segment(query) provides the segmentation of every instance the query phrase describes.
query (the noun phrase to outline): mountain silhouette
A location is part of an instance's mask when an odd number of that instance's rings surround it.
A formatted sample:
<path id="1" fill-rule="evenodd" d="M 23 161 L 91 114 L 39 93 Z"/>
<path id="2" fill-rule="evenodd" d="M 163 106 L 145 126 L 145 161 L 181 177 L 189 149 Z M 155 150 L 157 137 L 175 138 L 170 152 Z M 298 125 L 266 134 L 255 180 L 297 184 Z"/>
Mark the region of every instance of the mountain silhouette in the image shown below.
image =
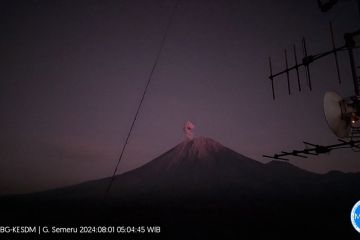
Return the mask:
<path id="1" fill-rule="evenodd" d="M 162 236 L 168 239 L 194 239 L 215 237 L 227 239 L 252 239 L 274 237 L 294 238 L 299 236 L 309 238 L 316 236 L 323 237 L 339 236 L 343 239 L 358 237 L 357 232 L 351 227 L 350 216 L 351 207 L 360 199 L 360 173 L 352 173 L 330 172 L 326 174 L 317 174 L 299 168 L 287 162 L 272 161 L 266 164 L 253 160 L 234 151 L 209 138 L 199 137 L 192 140 L 186 140 L 143 166 L 115 177 L 111 190 L 105 194 L 110 178 L 91 181 L 69 187 L 31 194 L 3 197 L 0 201 L 0 209 L 4 217 L 0 220 L 1 224 L 18 222 L 20 218 L 25 223 L 37 223 L 110 224 L 126 223 L 131 224 L 157 224 L 165 227 Z"/>

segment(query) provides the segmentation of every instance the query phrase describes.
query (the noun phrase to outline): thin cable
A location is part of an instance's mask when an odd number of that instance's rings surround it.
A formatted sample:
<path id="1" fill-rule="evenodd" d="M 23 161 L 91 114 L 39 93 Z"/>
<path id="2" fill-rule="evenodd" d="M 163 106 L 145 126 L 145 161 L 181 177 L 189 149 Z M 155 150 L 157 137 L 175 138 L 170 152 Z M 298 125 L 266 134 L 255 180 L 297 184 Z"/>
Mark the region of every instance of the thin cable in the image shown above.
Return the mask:
<path id="1" fill-rule="evenodd" d="M 155 60 L 148 78 L 147 83 L 144 90 L 132 123 L 128 133 L 116 166 L 110 181 L 106 191 L 106 195 L 109 192 L 112 186 L 119 164 L 122 159 L 123 156 L 130 137 L 139 113 L 141 109 L 144 100 L 149 86 L 153 76 L 155 70 L 161 55 L 164 46 L 168 35 L 168 32 L 172 23 L 174 15 L 178 5 L 179 0 L 176 0 L 176 2 L 173 9 L 168 23 L 166 27 L 164 35 L 161 42 L 160 47 L 156 56 Z"/>

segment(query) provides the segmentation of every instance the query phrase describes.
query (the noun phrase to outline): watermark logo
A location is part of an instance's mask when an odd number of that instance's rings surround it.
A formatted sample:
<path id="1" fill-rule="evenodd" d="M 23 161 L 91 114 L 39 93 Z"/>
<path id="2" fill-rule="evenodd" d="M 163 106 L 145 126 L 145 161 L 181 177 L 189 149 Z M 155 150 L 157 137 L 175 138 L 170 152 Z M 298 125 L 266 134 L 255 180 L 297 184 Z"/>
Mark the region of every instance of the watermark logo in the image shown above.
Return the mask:
<path id="1" fill-rule="evenodd" d="M 358 201 L 354 206 L 352 209 L 351 214 L 351 221 L 354 228 L 360 233 L 360 201 Z"/>

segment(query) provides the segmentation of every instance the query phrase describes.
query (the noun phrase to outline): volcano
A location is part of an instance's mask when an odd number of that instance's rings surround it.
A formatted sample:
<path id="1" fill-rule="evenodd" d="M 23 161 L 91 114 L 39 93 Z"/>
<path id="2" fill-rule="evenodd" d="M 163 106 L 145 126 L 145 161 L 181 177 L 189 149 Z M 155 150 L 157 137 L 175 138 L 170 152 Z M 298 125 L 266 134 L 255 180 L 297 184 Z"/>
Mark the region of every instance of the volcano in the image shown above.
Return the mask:
<path id="1" fill-rule="evenodd" d="M 249 239 L 269 237 L 279 237 L 294 238 L 294 236 L 311 237 L 339 236 L 343 239 L 352 238 L 358 234 L 351 226 L 350 217 L 351 208 L 360 198 L 360 173 L 352 173 L 330 172 L 326 174 L 317 174 L 299 168 L 289 163 L 275 161 L 264 164 L 246 157 L 209 138 L 199 137 L 181 143 L 143 166 L 115 177 L 111 191 L 105 194 L 110 178 L 91 181 L 69 187 L 31 194 L 3 197 L 0 201 L 2 216 L 0 223 L 5 224 L 22 222 L 26 224 L 34 223 L 41 224 L 90 224 L 94 225 L 123 224 L 141 225 L 148 224 L 158 224 L 164 228 L 162 235 L 169 239 L 187 239 L 216 237 L 230 239 Z"/>

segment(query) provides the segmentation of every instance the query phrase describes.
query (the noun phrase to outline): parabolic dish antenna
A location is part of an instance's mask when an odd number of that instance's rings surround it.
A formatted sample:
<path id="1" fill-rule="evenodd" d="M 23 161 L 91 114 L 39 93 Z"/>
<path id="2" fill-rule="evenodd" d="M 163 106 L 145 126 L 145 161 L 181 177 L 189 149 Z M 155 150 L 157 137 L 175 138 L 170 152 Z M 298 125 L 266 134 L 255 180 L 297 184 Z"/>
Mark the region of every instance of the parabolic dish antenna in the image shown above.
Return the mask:
<path id="1" fill-rule="evenodd" d="M 341 96 L 334 92 L 327 92 L 324 97 L 324 112 L 326 120 L 330 128 L 337 137 L 341 138 L 345 138 L 350 137 L 352 125 L 351 122 L 351 117 L 349 117 L 349 112 L 351 115 L 352 109 L 351 105 L 350 107 L 346 102 Z"/>

